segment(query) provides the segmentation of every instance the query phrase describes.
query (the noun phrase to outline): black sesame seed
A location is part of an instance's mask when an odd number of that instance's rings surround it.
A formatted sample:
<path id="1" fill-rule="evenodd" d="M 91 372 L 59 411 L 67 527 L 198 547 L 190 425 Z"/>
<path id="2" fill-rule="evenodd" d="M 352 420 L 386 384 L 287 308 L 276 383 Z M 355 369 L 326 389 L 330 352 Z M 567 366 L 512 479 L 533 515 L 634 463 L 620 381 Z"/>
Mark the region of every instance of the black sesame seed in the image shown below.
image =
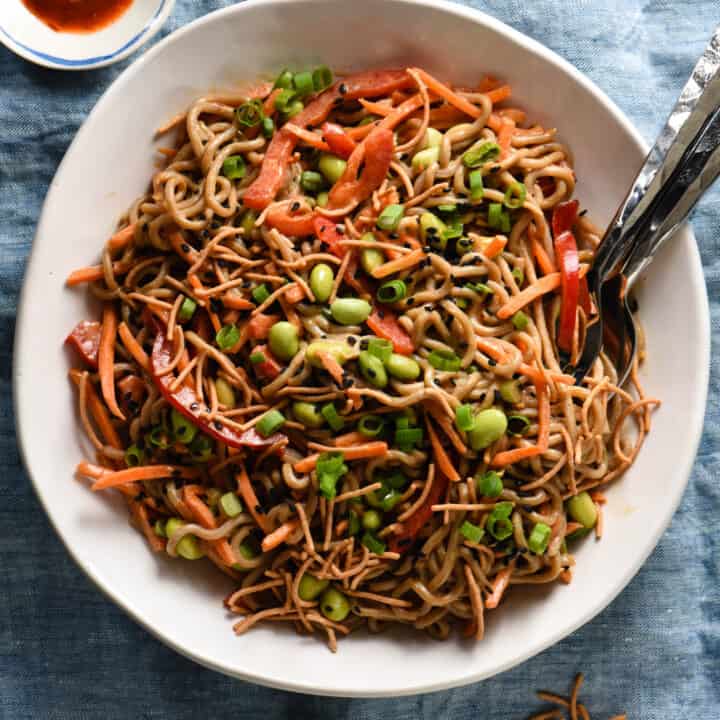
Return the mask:
<path id="1" fill-rule="evenodd" d="M 490 170 L 491 173 L 495 173 L 501 170 L 501 168 L 499 165 L 495 165 L 491 167 Z"/>
<path id="2" fill-rule="evenodd" d="M 345 229 L 343 225 L 339 225 L 339 224 L 335 226 L 335 228 L 338 234 L 343 235 L 344 235 L 345 231 Z"/>
<path id="3" fill-rule="evenodd" d="M 399 236 L 397 232 L 392 232 L 389 234 L 389 238 L 392 239 L 398 239 Z"/>
<path id="4" fill-rule="evenodd" d="M 181 248 L 184 253 L 189 253 L 191 249 L 191 248 L 187 243 L 182 243 Z"/>
<path id="5" fill-rule="evenodd" d="M 382 319 L 384 319 L 385 315 L 385 313 L 382 309 L 378 309 L 377 313 L 379 318 Z"/>
<path id="6" fill-rule="evenodd" d="M 435 307 L 431 304 L 428 304 L 424 306 L 424 309 L 428 312 L 432 312 L 434 308 Z"/>
<path id="7" fill-rule="evenodd" d="M 586 215 L 588 211 L 587 209 L 588 208 L 584 209 L 579 213 L 579 217 L 582 217 Z"/>
<path id="8" fill-rule="evenodd" d="M 427 245 L 423 247 L 423 252 L 428 253 L 430 253 L 432 248 L 428 245 Z"/>
<path id="9" fill-rule="evenodd" d="M 350 387 L 354 384 L 354 382 L 353 378 L 349 377 L 343 379 L 342 387 L 346 389 Z"/>
<path id="10" fill-rule="evenodd" d="M 300 202 L 296 201 L 294 201 L 291 205 L 291 212 L 296 212 L 300 207 Z"/>
<path id="11" fill-rule="evenodd" d="M 369 377 L 374 378 L 376 377 L 376 372 L 375 370 L 371 368 L 367 368 L 367 370 L 366 371 Z"/>
<path id="12" fill-rule="evenodd" d="M 341 83 L 338 89 L 340 95 L 345 95 L 347 92 L 347 86 L 343 83 Z"/>
<path id="13" fill-rule="evenodd" d="M 190 406 L 190 410 L 194 412 L 195 411 L 198 409 L 199 405 L 197 402 L 193 402 Z"/>
<path id="14" fill-rule="evenodd" d="M 264 511 L 261 505 L 260 504 L 256 504 L 255 508 L 255 512 L 259 514 L 264 514 Z"/>
<path id="15" fill-rule="evenodd" d="M 347 342 L 350 346 L 354 346 L 356 344 L 357 340 L 357 338 L 353 336 L 349 336 L 346 340 Z"/>
<path id="16" fill-rule="evenodd" d="M 213 424 L 215 428 L 215 429 L 219 431 L 223 429 L 223 426 L 221 422 L 217 421 L 216 420 Z"/>
<path id="17" fill-rule="evenodd" d="M 369 347 L 369 340 L 365 338 L 361 340 L 360 345 L 360 349 L 365 350 Z"/>
<path id="18" fill-rule="evenodd" d="M 492 367 L 494 367 L 497 365 L 497 361 L 492 358 L 489 358 L 488 360 L 488 364 Z"/>
<path id="19" fill-rule="evenodd" d="M 497 389 L 495 389 L 494 392 L 494 403 L 499 405 L 502 401 L 502 397 Z"/>

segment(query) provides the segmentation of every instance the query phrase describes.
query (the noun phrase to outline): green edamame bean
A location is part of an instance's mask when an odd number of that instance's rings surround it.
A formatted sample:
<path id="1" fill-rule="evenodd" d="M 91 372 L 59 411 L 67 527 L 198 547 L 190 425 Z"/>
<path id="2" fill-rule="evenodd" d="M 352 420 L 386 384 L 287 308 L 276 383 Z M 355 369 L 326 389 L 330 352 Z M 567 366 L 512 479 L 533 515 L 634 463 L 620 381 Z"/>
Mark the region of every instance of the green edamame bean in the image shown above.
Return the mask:
<path id="1" fill-rule="evenodd" d="M 475 417 L 475 422 L 473 428 L 468 431 L 468 439 L 473 450 L 480 450 L 486 448 L 501 437 L 506 432 L 507 426 L 507 417 L 502 411 L 496 408 L 489 408 L 478 413 Z"/>
<path id="2" fill-rule="evenodd" d="M 382 362 L 379 358 L 367 351 L 362 351 L 359 355 L 358 360 L 361 373 L 366 380 L 373 385 L 380 388 L 386 387 L 388 380 L 386 369 Z"/>
<path id="3" fill-rule="evenodd" d="M 281 321 L 274 324 L 269 331 L 269 346 L 272 353 L 278 358 L 282 360 L 289 360 L 295 356 L 299 350 L 299 345 L 298 332 L 294 325 L 286 321 Z"/>
<path id="4" fill-rule="evenodd" d="M 317 302 L 326 302 L 330 296 L 335 278 L 334 273 L 331 267 L 324 263 L 319 263 L 313 267 L 310 276 L 310 288 Z"/>
<path id="5" fill-rule="evenodd" d="M 568 512 L 573 519 L 581 524 L 588 529 L 595 527 L 597 520 L 597 509 L 593 500 L 587 492 L 581 492 L 581 493 L 569 499 L 567 503 Z"/>
<path id="6" fill-rule="evenodd" d="M 215 386 L 219 403 L 231 409 L 235 407 L 236 401 L 233 387 L 223 378 L 217 378 L 215 381 Z"/>
<path id="7" fill-rule="evenodd" d="M 362 517 L 362 526 L 367 530 L 373 531 L 379 529 L 382 523 L 382 518 L 380 514 L 375 510 L 367 510 Z"/>
<path id="8" fill-rule="evenodd" d="M 307 427 L 315 429 L 321 427 L 326 421 L 315 404 L 301 401 L 293 402 L 292 410 L 294 415 L 297 420 Z"/>
<path id="9" fill-rule="evenodd" d="M 333 319 L 340 324 L 345 325 L 354 325 L 363 323 L 369 316 L 372 311 L 372 306 L 365 300 L 357 298 L 341 298 L 336 300 L 331 304 L 330 309 Z"/>
<path id="10" fill-rule="evenodd" d="M 321 597 L 320 604 L 321 611 L 325 617 L 334 622 L 341 622 L 346 618 L 350 611 L 350 604 L 345 595 L 334 588 L 328 588 Z"/>
<path id="11" fill-rule="evenodd" d="M 388 372 L 394 377 L 401 380 L 413 380 L 420 376 L 421 369 L 418 363 L 412 358 L 398 354 L 393 353 L 386 362 L 385 366 Z"/>
<path id="12" fill-rule="evenodd" d="M 380 249 L 372 248 L 363 248 L 360 254 L 360 262 L 363 269 L 366 273 L 371 274 L 374 269 L 385 263 L 385 257 L 383 253 Z M 365 242 L 376 242 L 376 239 L 373 233 L 367 232 L 360 239 Z"/>
<path id="13" fill-rule="evenodd" d="M 318 168 L 327 181 L 332 184 L 336 183 L 344 173 L 347 164 L 345 160 L 333 155 L 322 153 L 318 162 Z"/>
<path id="14" fill-rule="evenodd" d="M 300 581 L 298 588 L 298 594 L 301 599 L 305 601 L 314 601 L 329 585 L 329 580 L 321 580 L 317 578 L 309 573 L 304 573 Z"/>

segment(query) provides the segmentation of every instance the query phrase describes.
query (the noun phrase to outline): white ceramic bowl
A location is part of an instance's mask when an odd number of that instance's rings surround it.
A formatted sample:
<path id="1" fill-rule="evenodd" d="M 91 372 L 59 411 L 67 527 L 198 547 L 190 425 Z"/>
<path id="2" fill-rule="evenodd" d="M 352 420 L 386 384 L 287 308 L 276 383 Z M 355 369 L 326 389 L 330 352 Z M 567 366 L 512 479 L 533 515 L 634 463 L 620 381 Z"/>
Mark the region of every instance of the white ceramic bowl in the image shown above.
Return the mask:
<path id="1" fill-rule="evenodd" d="M 0 42 L 20 56 L 36 64 L 61 70 L 84 70 L 112 64 L 128 56 L 155 35 L 162 26 L 172 10 L 175 0 L 134 0 L 126 12 L 113 23 L 93 33 L 83 34 L 56 32 L 30 12 L 21 0 L 2 0 L 0 11 Z"/>
<path id="2" fill-rule="evenodd" d="M 166 39 L 121 75 L 95 107 L 65 157 L 46 200 L 26 278 L 16 340 L 15 381 L 18 434 L 27 467 L 49 517 L 74 558 L 99 587 L 147 629 L 181 653 L 219 671 L 267 685 L 320 694 L 371 696 L 410 694 L 469 683 L 505 670 L 563 638 L 602 610 L 633 577 L 664 531 L 683 493 L 700 437 L 708 378 L 709 334 L 707 301 L 698 253 L 690 229 L 685 227 L 654 263 L 639 296 L 650 356 L 642 372 L 647 390 L 665 401 L 654 417 L 652 432 L 631 472 L 609 491 L 604 540 L 582 544 L 572 585 L 513 592 L 501 609 L 486 613 L 487 639 L 474 645 L 455 638 L 441 644 L 419 634 L 359 635 L 342 641 L 335 656 L 322 643 L 281 627 L 259 628 L 237 639 L 220 602 L 229 585 L 211 569 L 150 554 L 141 535 L 129 529 L 123 506 L 108 495 L 96 496 L 72 476 L 75 464 L 88 451 L 74 411 L 75 397 L 66 377 L 68 359 L 61 344 L 70 327 L 90 313 L 84 293 L 65 289 L 62 283 L 69 271 L 95 258 L 119 215 L 146 185 L 153 170 L 153 130 L 201 93 L 274 73 L 283 68 L 323 62 L 343 70 L 419 63 L 439 75 L 467 85 L 489 71 L 511 81 L 516 99 L 546 126 L 557 126 L 575 153 L 579 196 L 600 224 L 608 221 L 644 156 L 643 142 L 624 116 L 594 85 L 553 53 L 490 17 L 452 4 L 418 0 L 335 0 L 265 0 L 227 8 L 197 21 Z M 126 113 L 129 98 L 135 111 Z"/>

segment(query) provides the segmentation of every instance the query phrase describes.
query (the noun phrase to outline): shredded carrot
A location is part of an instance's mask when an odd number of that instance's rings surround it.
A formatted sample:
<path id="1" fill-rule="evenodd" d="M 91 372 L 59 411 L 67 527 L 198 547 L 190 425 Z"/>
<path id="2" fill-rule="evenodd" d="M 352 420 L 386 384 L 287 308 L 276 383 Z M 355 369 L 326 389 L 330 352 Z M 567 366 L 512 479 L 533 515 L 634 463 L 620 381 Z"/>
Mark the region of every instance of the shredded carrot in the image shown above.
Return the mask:
<path id="1" fill-rule="evenodd" d="M 515 132 L 515 124 L 511 119 L 503 118 L 502 125 L 497 135 L 498 144 L 501 149 L 501 158 L 505 158 L 510 150 L 512 138 Z"/>
<path id="2" fill-rule="evenodd" d="M 504 124 L 504 120 L 499 114 L 495 113 L 491 113 L 487 119 L 486 123 L 497 135 L 502 128 Z"/>
<path id="3" fill-rule="evenodd" d="M 241 464 L 239 473 L 235 476 L 238 486 L 238 491 L 243 499 L 248 510 L 259 527 L 268 535 L 271 531 L 270 522 L 266 514 L 264 513 L 252 486 L 245 467 Z"/>
<path id="4" fill-rule="evenodd" d="M 569 585 L 572 581 L 572 573 L 568 568 L 559 574 L 559 579 L 565 584 Z"/>
<path id="5" fill-rule="evenodd" d="M 369 124 L 352 127 L 344 128 L 344 130 L 349 137 L 356 141 L 360 141 L 366 138 L 377 126 L 378 122 L 367 123 Z"/>
<path id="6" fill-rule="evenodd" d="M 379 266 L 372 271 L 372 276 L 379 279 L 398 272 L 409 269 L 423 261 L 425 257 L 424 252 L 420 247 L 396 259 L 385 263 Z"/>
<path id="7" fill-rule="evenodd" d="M 348 520 L 343 520 L 335 525 L 335 533 L 336 537 L 342 537 L 345 533 L 349 525 Z"/>
<path id="8" fill-rule="evenodd" d="M 511 96 L 511 87 L 508 85 L 502 85 L 502 86 L 485 92 L 484 94 L 490 99 L 493 104 L 495 104 L 507 99 Z"/>
<path id="9" fill-rule="evenodd" d="M 283 131 L 287 131 L 306 144 L 323 152 L 330 152 L 330 148 L 320 135 L 316 133 L 298 126 L 291 123 L 286 123 L 283 127 Z"/>
<path id="10" fill-rule="evenodd" d="M 344 460 L 355 460 L 382 456 L 386 454 L 388 449 L 387 443 L 383 441 L 376 441 L 361 445 L 351 446 L 343 449 Z M 315 469 L 320 454 L 317 453 L 306 457 L 294 464 L 294 470 L 301 473 L 308 473 Z"/>
<path id="11" fill-rule="evenodd" d="M 458 95 L 450 88 L 423 70 L 415 67 L 414 70 L 420 78 L 431 91 L 452 105 L 474 118 L 479 118 L 483 112 L 481 108 L 474 105 L 464 98 Z"/>
<path id="12" fill-rule="evenodd" d="M 265 116 L 269 116 L 273 115 L 276 111 L 275 105 L 275 101 L 278 95 L 282 92 L 282 88 L 276 88 L 268 95 L 263 104 L 263 112 Z"/>
<path id="13" fill-rule="evenodd" d="M 262 552 L 267 552 L 272 550 L 287 540 L 290 535 L 299 527 L 300 521 L 296 518 L 285 522 L 272 532 L 264 537 L 261 544 Z"/>
<path id="14" fill-rule="evenodd" d="M 430 110 L 429 122 L 432 127 L 437 127 L 441 126 L 450 127 L 466 120 L 466 114 L 451 105 L 445 104 Z"/>
<path id="15" fill-rule="evenodd" d="M 526 122 L 527 116 L 525 112 L 517 108 L 506 108 L 498 110 L 498 115 L 503 118 L 507 118 L 513 121 L 516 125 L 520 125 Z"/>
<path id="16" fill-rule="evenodd" d="M 375 115 L 386 117 L 392 114 L 395 108 L 391 105 L 371 101 L 361 98 L 359 101 L 364 108 Z"/>
<path id="17" fill-rule="evenodd" d="M 295 304 L 302 301 L 305 296 L 305 292 L 300 284 L 295 283 L 293 287 L 287 291 L 284 295 L 284 299 L 291 304 Z"/>
<path id="18" fill-rule="evenodd" d="M 580 523 L 571 521 L 567 523 L 565 531 L 566 536 L 571 534 L 585 527 Z"/>
<path id="19" fill-rule="evenodd" d="M 544 275 L 548 275 L 556 271 L 555 265 L 540 242 L 535 237 L 531 237 L 531 247 L 532 253 L 540 269 Z"/>
<path id="20" fill-rule="evenodd" d="M 437 434 L 434 429 L 430 420 L 426 416 L 426 425 L 431 444 L 438 469 L 452 482 L 458 482 L 461 478 L 440 442 Z"/>
<path id="21" fill-rule="evenodd" d="M 263 339 L 268 336 L 270 328 L 278 321 L 279 317 L 276 315 L 266 315 L 262 313 L 258 313 L 251 317 L 246 326 L 248 331 L 248 336 L 252 339 Z"/>
<path id="22" fill-rule="evenodd" d="M 130 499 L 128 502 L 133 517 L 142 531 L 151 547 L 154 552 L 159 552 L 165 549 L 165 541 L 156 535 L 149 521 L 146 506 L 142 503 Z"/>
<path id="23" fill-rule="evenodd" d="M 125 348 L 142 368 L 144 370 L 149 373 L 150 371 L 150 364 L 148 355 L 135 338 L 125 322 L 121 322 L 118 328 L 118 334 Z"/>
<path id="24" fill-rule="evenodd" d="M 494 360 L 499 363 L 507 362 L 508 358 L 499 347 L 485 338 L 478 336 L 476 340 L 477 347 L 483 352 Z M 525 363 L 521 363 L 518 368 L 518 372 L 532 379 L 534 383 L 543 382 L 544 378 L 543 372 L 532 366 Z M 572 385 L 576 382 L 573 377 L 569 375 L 548 370 L 547 375 L 555 382 Z"/>
<path id="25" fill-rule="evenodd" d="M 385 129 L 393 129 L 398 125 L 416 110 L 423 106 L 424 102 L 421 94 L 416 94 L 395 108 L 392 113 L 388 115 L 378 123 L 377 127 Z"/>
<path id="26" fill-rule="evenodd" d="M 109 249 L 114 251 L 117 250 L 122 249 L 127 246 L 134 236 L 134 233 L 136 228 L 136 224 L 132 223 L 116 233 L 108 240 L 107 245 Z"/>
<path id="27" fill-rule="evenodd" d="M 492 593 L 486 598 L 485 607 L 489 609 L 497 608 L 508 586 L 514 567 L 514 562 L 510 565 L 504 568 L 497 573 L 493 582 L 492 589 Z"/>
<path id="28" fill-rule="evenodd" d="M 71 287 L 86 283 L 94 282 L 100 280 L 104 277 L 104 271 L 101 265 L 81 268 L 70 273 L 66 280 L 66 286 Z M 121 264 L 115 262 L 114 267 L 115 272 L 119 272 L 119 270 L 115 268 Z"/>
<path id="29" fill-rule="evenodd" d="M 88 405 L 90 412 L 98 426 L 100 432 L 107 444 L 117 449 L 121 449 L 123 446 L 112 422 L 106 407 L 98 396 L 92 384 L 89 381 L 86 385 L 86 390 Z M 75 384 L 79 386 L 82 372 L 76 369 L 72 369 L 69 373 L 70 378 Z"/>
<path id="30" fill-rule="evenodd" d="M 231 291 L 229 291 L 222 297 L 222 301 L 225 307 L 235 310 L 250 310 L 256 307 L 254 303 L 246 299 L 239 294 Z"/>
<path id="31" fill-rule="evenodd" d="M 99 479 L 112 472 L 112 470 L 86 461 L 81 461 L 76 467 L 76 474 L 93 479 Z"/>
<path id="32" fill-rule="evenodd" d="M 602 491 L 594 490 L 589 493 L 594 502 L 600 505 L 607 504 L 607 498 Z"/>
<path id="33" fill-rule="evenodd" d="M 322 352 L 318 352 L 317 355 L 326 370 L 333 378 L 341 388 L 343 380 L 343 371 L 342 367 L 330 353 Z"/>
<path id="34" fill-rule="evenodd" d="M 463 455 L 467 452 L 467 448 L 449 418 L 442 412 L 437 410 L 435 406 L 428 404 L 426 410 L 443 431 L 450 441 L 453 446 Z"/>
<path id="35" fill-rule="evenodd" d="M 367 438 L 358 431 L 352 431 L 343 435 L 337 436 L 334 440 L 334 445 L 337 447 L 346 447 L 364 443 Z"/>
<path id="36" fill-rule="evenodd" d="M 559 272 L 555 272 L 543 276 L 534 283 L 528 286 L 518 293 L 510 298 L 496 313 L 499 319 L 504 320 L 509 318 L 528 304 L 559 287 L 561 277 Z"/>
<path id="37" fill-rule="evenodd" d="M 112 414 L 124 421 L 125 417 L 117 404 L 115 392 L 114 371 L 114 349 L 117 332 L 118 320 L 116 312 L 110 303 L 106 303 L 103 310 L 103 315 L 100 342 L 98 352 L 98 369 L 103 397 Z"/>
<path id="38" fill-rule="evenodd" d="M 198 485 L 188 485 L 183 488 L 183 498 L 187 507 L 193 515 L 198 524 L 208 529 L 215 529 L 217 525 L 216 519 L 209 507 L 198 497 L 198 493 L 203 491 L 202 487 Z M 232 566 L 236 561 L 235 555 L 226 538 L 220 538 L 213 541 L 209 541 L 214 550 L 216 551 L 221 561 L 228 566 Z"/>
<path id="39" fill-rule="evenodd" d="M 485 75 L 481 80 L 477 87 L 477 91 L 482 93 L 486 93 L 499 87 L 504 83 L 494 76 L 490 75 Z"/>
<path id="40" fill-rule="evenodd" d="M 507 237 L 503 235 L 496 235 L 482 252 L 487 259 L 493 259 L 501 253 L 507 244 Z"/>
<path id="41" fill-rule="evenodd" d="M 179 478 L 190 479 L 198 476 L 198 472 L 196 468 L 168 465 L 146 465 L 106 473 L 92 485 L 92 490 L 97 491 L 139 481 L 169 478 Z M 80 471 L 80 465 L 77 470 Z"/>

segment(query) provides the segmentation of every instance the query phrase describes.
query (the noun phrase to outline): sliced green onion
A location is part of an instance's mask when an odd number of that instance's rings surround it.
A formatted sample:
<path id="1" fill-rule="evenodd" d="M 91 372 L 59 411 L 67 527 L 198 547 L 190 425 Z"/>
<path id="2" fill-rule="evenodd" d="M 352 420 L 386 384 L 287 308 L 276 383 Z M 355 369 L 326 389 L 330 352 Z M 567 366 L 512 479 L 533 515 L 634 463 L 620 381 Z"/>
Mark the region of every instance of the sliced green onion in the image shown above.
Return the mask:
<path id="1" fill-rule="evenodd" d="M 383 479 L 383 484 L 395 489 L 401 489 L 405 487 L 408 483 L 408 479 L 402 472 L 398 471 L 394 471 Z"/>
<path id="2" fill-rule="evenodd" d="M 442 238 L 447 241 L 448 240 L 457 238 L 461 237 L 464 231 L 464 227 L 461 222 L 457 221 L 457 222 L 448 223 L 446 227 L 441 234 Z"/>
<path id="3" fill-rule="evenodd" d="M 267 358 L 262 351 L 256 351 L 251 354 L 249 358 L 252 364 L 255 365 L 266 362 Z"/>
<path id="4" fill-rule="evenodd" d="M 428 357 L 428 362 L 437 370 L 453 372 L 459 370 L 461 366 L 461 359 L 453 352 L 449 352 L 437 350 L 432 350 Z"/>
<path id="5" fill-rule="evenodd" d="M 330 87 L 333 81 L 333 73 L 327 66 L 323 65 L 315 69 L 312 74 L 313 85 L 316 92 L 320 92 Z"/>
<path id="6" fill-rule="evenodd" d="M 595 527 L 598 515 L 597 507 L 588 492 L 584 491 L 569 499 L 567 503 L 567 509 L 571 517 L 588 529 Z"/>
<path id="7" fill-rule="evenodd" d="M 394 436 L 394 444 L 403 451 L 408 452 L 412 450 L 418 443 L 422 442 L 424 434 L 422 428 L 415 427 L 413 428 L 409 428 L 397 429 Z"/>
<path id="8" fill-rule="evenodd" d="M 204 463 L 209 461 L 213 454 L 213 444 L 210 438 L 205 435 L 198 434 L 190 445 L 190 450 L 193 461 Z"/>
<path id="9" fill-rule="evenodd" d="M 510 537 L 513 532 L 513 526 L 510 517 L 514 505 L 510 502 L 498 502 L 487 517 L 486 526 L 487 531 L 497 540 L 504 540 Z"/>
<path id="10" fill-rule="evenodd" d="M 526 188 L 524 184 L 519 182 L 515 182 L 509 186 L 504 195 L 503 204 L 508 208 L 513 209 L 517 209 L 523 206 L 526 198 Z"/>
<path id="11" fill-rule="evenodd" d="M 456 408 L 456 423 L 458 428 L 463 431 L 470 430 L 474 424 L 474 415 L 472 406 L 468 404 L 462 404 Z"/>
<path id="12" fill-rule="evenodd" d="M 391 488 L 386 488 L 385 491 L 376 491 L 376 493 L 383 493 L 379 503 L 384 512 L 389 512 L 402 500 L 402 493 L 397 490 L 399 489 Z"/>
<path id="13" fill-rule="evenodd" d="M 253 127 L 261 123 L 264 116 L 262 100 L 255 99 L 244 103 L 236 109 L 236 117 L 238 124 L 247 127 Z"/>
<path id="14" fill-rule="evenodd" d="M 495 159 L 500 155 L 501 149 L 497 143 L 487 141 L 475 148 L 472 148 L 464 153 L 462 157 L 462 161 L 466 167 L 475 168 Z"/>
<path id="15" fill-rule="evenodd" d="M 365 437 L 370 438 L 377 437 L 382 433 L 385 426 L 385 421 L 380 415 L 364 415 L 359 421 L 357 427 L 358 431 Z"/>
<path id="16" fill-rule="evenodd" d="M 502 217 L 504 213 L 503 207 L 501 203 L 490 203 L 488 206 L 488 223 L 491 228 L 500 229 L 502 222 Z"/>
<path id="17" fill-rule="evenodd" d="M 392 231 L 396 230 L 404 214 L 404 206 L 399 204 L 390 204 L 384 208 L 376 222 L 378 228 L 387 231 Z"/>
<path id="18" fill-rule="evenodd" d="M 524 271 L 520 268 L 516 268 L 512 270 L 511 274 L 515 281 L 518 286 L 522 286 L 524 282 Z"/>
<path id="19" fill-rule="evenodd" d="M 136 467 L 143 464 L 144 460 L 144 451 L 135 444 L 133 444 L 126 449 L 124 457 L 125 462 L 128 467 Z"/>
<path id="20" fill-rule="evenodd" d="M 347 466 L 344 463 L 344 456 L 342 452 L 330 452 L 321 454 L 316 463 L 316 469 L 320 493 L 328 499 L 333 499 L 336 494 L 336 487 L 339 480 L 348 470 Z"/>
<path id="21" fill-rule="evenodd" d="M 155 426 L 150 432 L 146 434 L 146 441 L 150 444 L 161 449 L 168 449 L 170 442 L 166 428 L 162 426 Z"/>
<path id="22" fill-rule="evenodd" d="M 273 89 L 281 88 L 288 89 L 292 88 L 293 82 L 293 75 L 288 69 L 284 69 L 279 75 L 275 81 Z"/>
<path id="23" fill-rule="evenodd" d="M 500 496 L 503 490 L 503 484 L 501 476 L 496 471 L 488 471 L 481 475 L 476 476 L 476 487 L 478 492 L 484 497 L 495 498 Z"/>
<path id="24" fill-rule="evenodd" d="M 285 418 L 283 414 L 276 410 L 271 410 L 264 415 L 257 424 L 256 427 L 258 433 L 264 437 L 268 437 L 281 428 L 285 422 Z"/>
<path id="25" fill-rule="evenodd" d="M 530 420 L 526 416 L 518 414 L 508 415 L 507 433 L 512 436 L 522 436 L 526 431 L 530 424 Z"/>
<path id="26" fill-rule="evenodd" d="M 262 132 L 264 137 L 268 139 L 272 137 L 275 131 L 275 123 L 272 117 L 264 117 L 262 121 Z"/>
<path id="27" fill-rule="evenodd" d="M 480 170 L 474 170 L 469 173 L 468 177 L 470 192 L 470 197 L 472 201 L 477 201 L 483 199 L 484 191 L 483 177 Z"/>
<path id="28" fill-rule="evenodd" d="M 226 351 L 232 348 L 240 339 L 240 333 L 237 327 L 233 323 L 222 327 L 216 334 L 216 342 L 219 348 Z"/>
<path id="29" fill-rule="evenodd" d="M 257 213 L 253 210 L 247 210 L 241 217 L 240 226 L 242 229 L 244 238 L 249 238 L 251 234 L 255 228 L 255 223 L 257 219 Z"/>
<path id="30" fill-rule="evenodd" d="M 521 401 L 522 397 L 518 381 L 516 380 L 507 380 L 500 383 L 499 388 L 498 388 L 502 399 L 509 404 L 517 404 Z"/>
<path id="31" fill-rule="evenodd" d="M 493 294 L 493 290 L 489 286 L 484 283 L 469 283 L 464 286 L 481 295 L 483 297 Z"/>
<path id="32" fill-rule="evenodd" d="M 295 91 L 291 89 L 283 89 L 276 97 L 274 103 L 275 109 L 281 112 L 286 112 L 288 108 L 295 98 Z"/>
<path id="33" fill-rule="evenodd" d="M 261 545 L 254 536 L 250 536 L 238 546 L 239 554 L 245 559 L 250 561 L 261 554 Z"/>
<path id="34" fill-rule="evenodd" d="M 304 71 L 295 74 L 293 77 L 293 85 L 297 93 L 300 97 L 304 97 L 313 93 L 314 91 L 314 86 L 312 73 L 308 71 Z"/>
<path id="35" fill-rule="evenodd" d="M 360 531 L 360 520 L 356 512 L 350 509 L 348 516 L 348 535 L 351 536 L 357 535 Z"/>
<path id="36" fill-rule="evenodd" d="M 529 320 L 528 316 L 524 312 L 520 310 L 512 316 L 512 323 L 516 330 L 520 331 L 524 331 L 527 327 Z"/>
<path id="37" fill-rule="evenodd" d="M 286 119 L 290 119 L 298 114 L 303 111 L 304 105 L 301 100 L 297 99 L 289 103 L 284 110 L 283 114 Z"/>
<path id="38" fill-rule="evenodd" d="M 166 538 L 167 536 L 165 529 L 165 523 L 159 519 L 155 521 L 153 526 L 153 530 L 156 536 L 163 538 Z"/>
<path id="39" fill-rule="evenodd" d="M 386 339 L 378 338 L 371 338 L 368 342 L 368 347 L 367 349 L 369 353 L 379 358 L 384 363 L 388 361 L 393 351 L 393 346 L 392 342 Z"/>
<path id="40" fill-rule="evenodd" d="M 222 170 L 222 174 L 227 178 L 231 180 L 241 179 L 245 177 L 246 171 L 245 163 L 243 157 L 239 155 L 232 155 L 223 160 Z"/>
<path id="41" fill-rule="evenodd" d="M 171 415 L 171 423 L 174 437 L 181 442 L 187 444 L 191 443 L 198 431 L 197 425 L 195 425 L 183 415 L 175 409 L 173 408 Z"/>
<path id="42" fill-rule="evenodd" d="M 471 251 L 474 247 L 474 242 L 471 238 L 467 237 L 460 237 L 456 242 L 456 249 L 459 254 L 463 254 Z"/>
<path id="43" fill-rule="evenodd" d="M 437 206 L 437 210 L 442 213 L 454 213 L 457 209 L 457 205 L 453 204 L 441 204 Z"/>
<path id="44" fill-rule="evenodd" d="M 393 303 L 405 298 L 407 294 L 407 287 L 404 281 L 397 279 L 383 283 L 378 289 L 376 295 L 378 300 L 383 303 Z"/>
<path id="45" fill-rule="evenodd" d="M 484 532 L 483 528 L 468 521 L 464 521 L 459 530 L 462 535 L 468 540 L 473 543 L 479 543 L 484 536 Z"/>
<path id="46" fill-rule="evenodd" d="M 313 171 L 304 171 L 301 175 L 300 186 L 307 192 L 316 193 L 324 186 L 324 178 L 320 173 Z"/>
<path id="47" fill-rule="evenodd" d="M 535 554 L 543 554 L 546 550 L 548 546 L 551 534 L 551 527 L 544 523 L 540 522 L 534 526 L 528 539 L 528 548 Z"/>
<path id="48" fill-rule="evenodd" d="M 181 322 L 185 322 L 190 320 L 194 314 L 197 307 L 197 303 L 191 298 L 185 297 L 179 309 L 178 314 L 178 320 Z"/>
<path id="49" fill-rule="evenodd" d="M 242 512 L 242 505 L 237 495 L 231 491 L 222 495 L 219 500 L 219 504 L 224 513 L 230 518 L 235 517 Z"/>
<path id="50" fill-rule="evenodd" d="M 465 310 L 470 307 L 470 302 L 467 298 L 463 297 L 458 297 L 454 299 L 455 304 L 461 309 Z"/>
<path id="51" fill-rule="evenodd" d="M 333 431 L 337 431 L 343 428 L 345 422 L 342 416 L 339 415 L 333 403 L 327 403 L 321 408 L 320 412 L 327 422 Z"/>
<path id="52" fill-rule="evenodd" d="M 362 544 L 369 549 L 371 553 L 378 555 L 383 555 L 386 549 L 386 545 L 371 533 L 369 532 L 365 532 L 361 540 Z"/>
<path id="53" fill-rule="evenodd" d="M 316 469 L 318 473 L 332 473 L 341 471 L 345 467 L 344 462 L 344 454 L 338 450 L 334 452 L 327 452 L 320 455 L 316 464 Z M 344 473 L 347 470 L 343 470 Z"/>
<path id="54" fill-rule="evenodd" d="M 251 294 L 254 301 L 258 304 L 260 304 L 266 300 L 270 296 L 270 292 L 266 284 L 264 283 L 254 288 Z"/>

